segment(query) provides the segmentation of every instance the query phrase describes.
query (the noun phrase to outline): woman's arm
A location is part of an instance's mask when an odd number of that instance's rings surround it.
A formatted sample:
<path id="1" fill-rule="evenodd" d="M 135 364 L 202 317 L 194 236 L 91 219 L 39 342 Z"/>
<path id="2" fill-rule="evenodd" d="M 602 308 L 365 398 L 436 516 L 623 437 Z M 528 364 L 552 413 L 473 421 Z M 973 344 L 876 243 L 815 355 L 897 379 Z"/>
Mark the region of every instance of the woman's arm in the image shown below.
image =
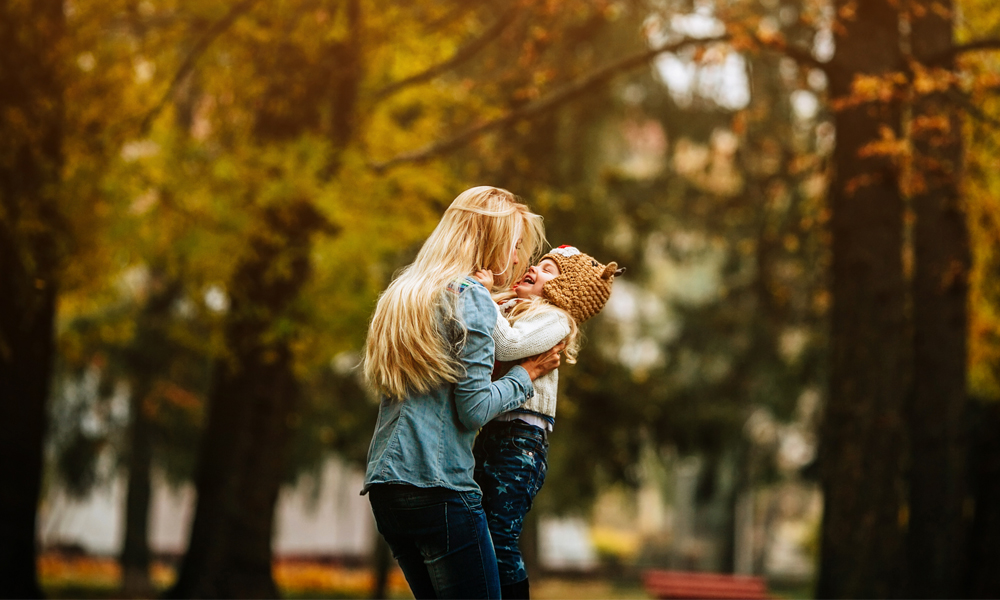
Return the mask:
<path id="1" fill-rule="evenodd" d="M 551 309 L 533 317 L 520 319 L 511 325 L 504 316 L 499 317 L 492 334 L 495 345 L 495 359 L 499 361 L 513 361 L 533 356 L 550 349 L 570 334 L 570 326 L 566 316 L 557 309 Z"/>
<path id="2" fill-rule="evenodd" d="M 474 284 L 461 293 L 458 304 L 458 313 L 466 328 L 466 338 L 459 357 L 466 372 L 466 376 L 455 384 L 455 397 L 457 416 L 464 426 L 470 429 L 478 429 L 498 415 L 521 406 L 534 392 L 531 375 L 524 367 L 515 366 L 508 374 L 494 382 L 490 380 L 494 364 L 494 343 L 491 333 L 496 323 L 497 310 L 485 288 Z M 551 360 L 538 366 L 532 365 L 538 377 L 558 366 L 558 356 L 553 367 Z"/>

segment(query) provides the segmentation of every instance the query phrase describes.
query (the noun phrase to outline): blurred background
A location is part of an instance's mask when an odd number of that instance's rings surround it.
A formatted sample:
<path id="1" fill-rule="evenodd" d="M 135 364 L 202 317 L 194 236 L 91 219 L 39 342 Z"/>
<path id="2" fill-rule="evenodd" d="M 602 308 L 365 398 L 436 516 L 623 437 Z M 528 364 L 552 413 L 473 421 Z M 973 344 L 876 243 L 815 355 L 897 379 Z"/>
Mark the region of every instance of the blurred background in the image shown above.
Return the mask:
<path id="1" fill-rule="evenodd" d="M 451 200 L 467 187 L 484 184 L 508 188 L 544 217 L 549 240 L 628 267 L 604 312 L 587 324 L 579 364 L 564 366 L 547 478 L 522 538 L 536 598 L 663 596 L 643 575 L 651 569 L 760 576 L 772 595 L 791 597 L 1000 597 L 1000 101 L 1000 9 L 990 0 L 416 0 L 403 3 L 374 0 L 11 0 L 0 5 L 0 592 L 4 597 L 410 597 L 359 492 L 378 405 L 359 378 L 359 354 L 377 295 L 413 257 Z"/>

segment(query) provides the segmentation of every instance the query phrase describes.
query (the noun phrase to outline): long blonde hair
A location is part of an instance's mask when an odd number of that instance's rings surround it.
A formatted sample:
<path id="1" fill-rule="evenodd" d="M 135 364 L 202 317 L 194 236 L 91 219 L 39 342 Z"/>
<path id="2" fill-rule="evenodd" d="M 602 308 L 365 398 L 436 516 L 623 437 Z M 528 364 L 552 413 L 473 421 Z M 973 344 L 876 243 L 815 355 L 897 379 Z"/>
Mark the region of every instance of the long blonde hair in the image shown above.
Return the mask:
<path id="1" fill-rule="evenodd" d="M 566 346 L 563 351 L 567 363 L 576 364 L 581 341 L 580 329 L 576 319 L 567 311 L 551 303 L 541 296 L 534 296 L 517 303 L 504 315 L 512 325 L 519 320 L 536 316 L 548 311 L 557 311 L 565 316 L 570 326 L 570 331 L 565 340 Z M 493 294 L 494 301 L 501 304 L 518 297 L 513 290 Z"/>
<path id="2" fill-rule="evenodd" d="M 465 191 L 454 200 L 429 238 L 425 241 L 414 262 L 403 270 L 380 297 L 371 322 L 365 348 L 364 371 L 369 384 L 381 395 L 400 400 L 413 393 L 422 394 L 445 382 L 457 382 L 465 373 L 452 345 L 439 325 L 442 315 L 445 323 L 456 321 L 455 306 L 457 295 L 442 293 L 450 282 L 472 274 L 477 269 L 489 269 L 504 277 L 500 287 L 510 287 L 534 261 L 544 242 L 544 230 L 540 216 L 533 213 L 508 190 L 481 185 Z M 457 323 L 464 333 L 464 325 Z"/>

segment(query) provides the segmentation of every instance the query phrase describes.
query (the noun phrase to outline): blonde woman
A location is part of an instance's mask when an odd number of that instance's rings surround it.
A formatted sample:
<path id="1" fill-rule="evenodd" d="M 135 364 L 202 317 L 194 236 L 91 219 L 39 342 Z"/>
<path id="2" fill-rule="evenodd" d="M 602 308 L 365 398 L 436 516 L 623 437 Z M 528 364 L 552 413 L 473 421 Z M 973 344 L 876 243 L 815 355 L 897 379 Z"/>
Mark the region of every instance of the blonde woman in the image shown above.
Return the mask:
<path id="1" fill-rule="evenodd" d="M 561 345 L 522 362 L 498 381 L 491 381 L 494 359 L 493 329 L 497 322 L 497 310 L 485 286 L 470 276 L 477 270 L 492 270 L 495 287 L 507 288 L 522 275 L 544 239 L 541 219 L 506 190 L 478 186 L 462 193 L 455 199 L 414 260 L 380 297 L 371 323 L 365 351 L 365 374 L 370 384 L 382 397 L 375 432 L 370 446 L 363 493 L 368 493 L 379 531 L 390 546 L 416 598 L 500 598 L 500 588 L 496 557 L 482 504 L 482 493 L 472 477 L 475 463 L 471 449 L 478 430 L 496 416 L 519 407 L 534 395 L 533 380 L 559 367 Z"/>

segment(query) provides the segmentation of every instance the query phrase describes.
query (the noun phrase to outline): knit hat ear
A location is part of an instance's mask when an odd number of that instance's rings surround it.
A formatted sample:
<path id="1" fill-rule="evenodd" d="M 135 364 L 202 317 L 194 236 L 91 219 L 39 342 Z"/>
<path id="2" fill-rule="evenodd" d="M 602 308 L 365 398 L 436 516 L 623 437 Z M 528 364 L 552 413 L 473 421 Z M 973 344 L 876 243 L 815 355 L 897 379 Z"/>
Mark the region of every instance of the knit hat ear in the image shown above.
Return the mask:
<path id="1" fill-rule="evenodd" d="M 612 277 L 616 275 L 618 267 L 616 262 L 612 261 L 612 262 L 608 264 L 603 272 L 600 277 L 603 280 L 608 280 Z"/>
<path id="2" fill-rule="evenodd" d="M 582 323 L 602 310 L 610 295 L 614 277 L 621 273 L 615 262 L 604 265 L 572 246 L 559 246 L 542 258 L 554 260 L 560 270 L 559 275 L 545 283 L 542 290 L 542 296 L 553 304 L 567 311 L 578 323 Z"/>

